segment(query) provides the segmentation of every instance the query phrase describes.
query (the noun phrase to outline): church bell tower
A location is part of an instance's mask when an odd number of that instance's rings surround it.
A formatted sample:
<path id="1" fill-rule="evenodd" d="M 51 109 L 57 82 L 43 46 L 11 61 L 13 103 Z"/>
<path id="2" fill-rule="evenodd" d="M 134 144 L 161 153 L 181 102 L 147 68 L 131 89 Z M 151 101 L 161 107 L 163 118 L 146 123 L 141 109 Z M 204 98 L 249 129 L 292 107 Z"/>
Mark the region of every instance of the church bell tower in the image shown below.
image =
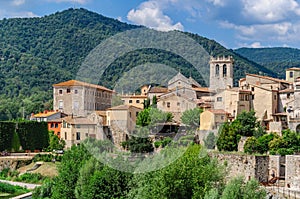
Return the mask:
<path id="1" fill-rule="evenodd" d="M 210 62 L 210 84 L 209 89 L 212 91 L 223 90 L 229 87 L 232 88 L 233 86 L 233 68 L 234 60 L 232 56 L 219 56 L 215 58 L 211 57 Z"/>

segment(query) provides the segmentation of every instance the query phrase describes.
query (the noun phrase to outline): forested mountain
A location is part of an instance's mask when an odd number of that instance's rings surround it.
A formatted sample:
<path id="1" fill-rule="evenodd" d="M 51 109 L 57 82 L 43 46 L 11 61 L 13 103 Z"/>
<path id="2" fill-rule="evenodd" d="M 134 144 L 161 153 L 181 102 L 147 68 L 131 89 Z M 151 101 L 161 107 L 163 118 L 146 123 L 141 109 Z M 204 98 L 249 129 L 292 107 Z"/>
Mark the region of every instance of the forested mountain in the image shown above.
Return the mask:
<path id="1" fill-rule="evenodd" d="M 25 115 L 45 109 L 51 109 L 52 103 L 52 84 L 75 78 L 77 71 L 84 59 L 92 49 L 105 39 L 120 32 L 140 27 L 141 26 L 130 25 L 89 11 L 84 9 L 70 9 L 40 18 L 24 18 L 6 19 L 0 20 L 0 119 L 3 120 L 21 117 L 24 112 Z M 191 65 L 181 57 L 165 51 L 153 49 L 144 49 L 131 52 L 119 58 L 109 66 L 101 83 L 105 86 L 112 88 L 115 81 L 124 72 L 137 65 L 149 62 L 167 64 L 181 70 L 184 75 L 189 76 Z M 277 76 L 272 71 L 255 63 L 245 59 L 231 50 L 226 49 L 215 41 L 190 33 L 185 33 L 198 42 L 213 56 L 220 55 L 232 55 L 236 61 L 235 64 L 235 82 L 246 73 L 263 73 L 272 76 Z M 195 79 L 204 85 L 204 81 L 200 77 L 192 75 Z"/>
<path id="2" fill-rule="evenodd" d="M 279 78 L 285 79 L 285 69 L 293 67 L 300 67 L 300 51 L 299 49 L 291 48 L 277 47 L 273 47 L 275 48 L 240 48 L 233 51 L 238 54 L 239 54 L 244 57 L 265 67 L 269 69 L 270 70 L 274 71 Z"/>

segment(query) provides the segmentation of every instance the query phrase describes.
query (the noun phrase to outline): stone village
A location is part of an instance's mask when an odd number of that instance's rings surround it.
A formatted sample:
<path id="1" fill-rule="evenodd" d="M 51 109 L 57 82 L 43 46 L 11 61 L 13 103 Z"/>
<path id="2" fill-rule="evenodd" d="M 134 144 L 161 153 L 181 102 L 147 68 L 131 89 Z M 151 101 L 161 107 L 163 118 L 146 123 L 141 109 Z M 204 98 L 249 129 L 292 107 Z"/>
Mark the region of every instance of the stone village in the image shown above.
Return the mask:
<path id="1" fill-rule="evenodd" d="M 200 115 L 200 124 L 197 133 L 201 143 L 209 131 L 217 133 L 219 127 L 226 121 L 233 121 L 237 115 L 244 111 L 254 110 L 258 119 L 268 132 L 275 132 L 280 135 L 282 130 L 289 129 L 300 133 L 300 68 L 291 68 L 286 70 L 286 80 L 253 74 L 246 74 L 245 78 L 240 79 L 238 86 L 234 87 L 233 79 L 234 59 L 226 55 L 210 59 L 210 87 L 203 87 L 191 77 L 187 78 L 179 72 L 176 76 L 169 80 L 167 87 L 146 85 L 142 86 L 140 94 L 124 95 L 118 95 L 122 100 L 123 104 L 118 106 L 112 106 L 112 100 L 116 93 L 105 87 L 74 80 L 53 84 L 53 111 L 45 111 L 41 113 L 31 115 L 31 120 L 48 122 L 48 128 L 66 142 L 66 148 L 76 145 L 89 137 L 101 140 L 110 139 L 117 147 L 128 138 L 129 133 L 135 129 L 137 115 L 143 108 L 143 104 L 145 100 L 157 97 L 157 108 L 165 112 L 171 112 L 173 116 L 172 125 L 181 126 L 180 116 L 184 111 L 198 107 L 204 110 Z M 278 156 L 258 156 L 223 154 L 219 154 L 217 158 L 221 161 L 227 161 L 231 168 L 229 172 L 231 176 L 242 175 L 247 179 L 255 178 L 264 183 L 272 178 L 272 174 L 285 179 L 283 186 L 295 191 L 300 189 L 300 155 Z M 300 191 L 296 193 L 300 196 Z"/>

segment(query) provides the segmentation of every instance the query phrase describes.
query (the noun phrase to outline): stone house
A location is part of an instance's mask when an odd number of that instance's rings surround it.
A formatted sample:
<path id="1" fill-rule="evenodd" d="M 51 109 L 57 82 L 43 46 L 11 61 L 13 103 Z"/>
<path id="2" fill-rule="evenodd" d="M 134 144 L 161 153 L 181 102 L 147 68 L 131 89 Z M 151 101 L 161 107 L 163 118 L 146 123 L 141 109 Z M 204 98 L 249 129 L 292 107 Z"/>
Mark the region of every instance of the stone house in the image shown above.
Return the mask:
<path id="1" fill-rule="evenodd" d="M 293 82 L 295 82 L 298 77 L 300 77 L 300 68 L 297 68 L 293 67 L 295 68 L 290 68 L 286 69 L 286 81 Z"/>
<path id="2" fill-rule="evenodd" d="M 69 115 L 78 116 L 85 116 L 94 111 L 99 110 L 104 110 L 111 107 L 113 91 L 102 86 L 87 83 L 76 80 L 71 80 L 59 83 L 53 85 L 53 106 L 54 110 L 58 110 L 65 113 Z"/>
<path id="3" fill-rule="evenodd" d="M 133 106 L 137 107 L 141 109 L 145 108 L 144 107 L 144 101 L 147 100 L 148 97 L 145 95 L 122 95 L 121 98 L 122 100 L 124 105 Z"/>
<path id="4" fill-rule="evenodd" d="M 212 110 L 207 110 L 201 113 L 200 116 L 200 130 L 203 131 L 210 131 L 218 129 L 224 122 L 228 121 L 230 114 L 221 109 L 210 109 Z"/>
<path id="5" fill-rule="evenodd" d="M 120 146 L 120 144 L 128 139 L 130 133 L 132 133 L 135 129 L 136 125 L 136 121 L 138 114 L 143 109 L 134 106 L 126 105 L 119 105 L 121 106 L 112 107 L 108 109 L 107 109 L 106 113 L 107 119 L 107 124 L 110 130 L 112 137 L 111 139 L 116 146 Z"/>
<path id="6" fill-rule="evenodd" d="M 61 137 L 66 143 L 66 149 L 71 148 L 72 145 L 77 145 L 81 143 L 84 140 L 89 137 L 96 139 L 100 139 L 103 137 L 101 129 L 102 128 L 98 129 L 96 125 L 96 124 L 97 123 L 90 120 L 85 117 L 79 117 L 67 116 L 69 117 L 62 118 Z"/>

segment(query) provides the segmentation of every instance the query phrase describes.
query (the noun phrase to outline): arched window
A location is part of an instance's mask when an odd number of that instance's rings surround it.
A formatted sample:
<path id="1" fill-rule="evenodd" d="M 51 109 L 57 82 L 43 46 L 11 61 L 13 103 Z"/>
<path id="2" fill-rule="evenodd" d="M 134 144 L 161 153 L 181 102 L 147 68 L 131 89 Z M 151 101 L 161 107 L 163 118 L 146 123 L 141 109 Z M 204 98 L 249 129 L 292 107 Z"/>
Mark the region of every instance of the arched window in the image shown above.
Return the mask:
<path id="1" fill-rule="evenodd" d="M 217 63 L 215 70 L 216 68 L 215 72 L 215 76 L 218 77 L 219 75 L 219 65 Z"/>
<path id="2" fill-rule="evenodd" d="M 223 66 L 223 77 L 226 77 L 227 75 L 227 67 L 225 63 Z"/>

